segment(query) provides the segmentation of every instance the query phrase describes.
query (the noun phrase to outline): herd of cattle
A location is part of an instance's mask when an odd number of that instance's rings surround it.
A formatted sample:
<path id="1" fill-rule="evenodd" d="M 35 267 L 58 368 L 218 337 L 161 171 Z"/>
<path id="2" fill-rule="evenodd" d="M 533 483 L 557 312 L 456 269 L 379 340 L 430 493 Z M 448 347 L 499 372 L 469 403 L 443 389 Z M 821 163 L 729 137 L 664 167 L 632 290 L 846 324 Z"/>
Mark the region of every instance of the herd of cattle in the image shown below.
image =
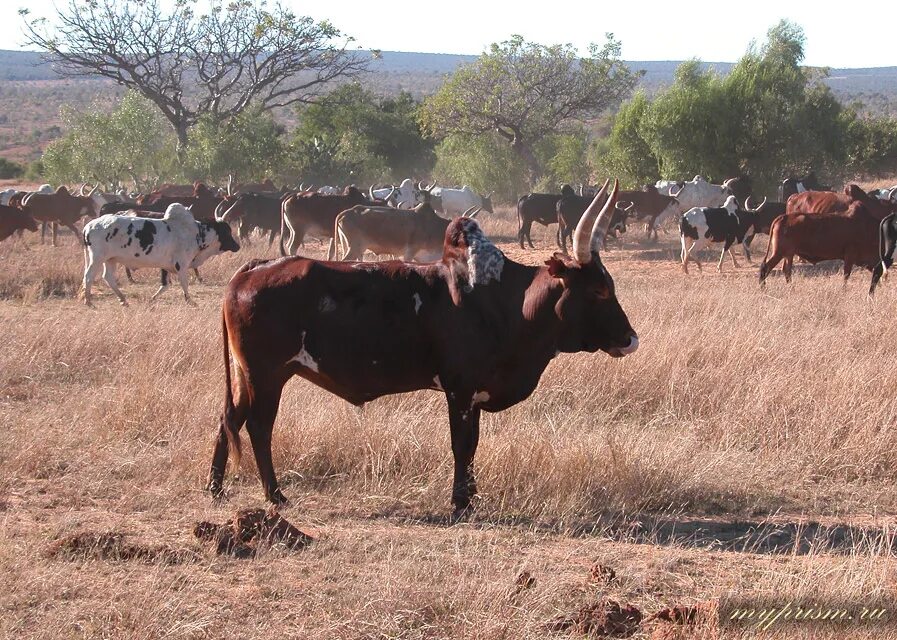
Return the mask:
<path id="1" fill-rule="evenodd" d="M 52 224 L 52 244 L 56 246 L 58 224 L 67 227 L 82 241 L 85 251 L 84 296 L 89 305 L 91 284 L 102 268 L 104 280 L 125 305 L 114 274 L 119 263 L 128 269 L 150 267 L 162 269 L 162 285 L 154 298 L 166 288 L 169 274 L 177 277 L 189 301 L 187 273 L 220 252 L 240 249 L 229 225 L 237 225 L 237 239 L 247 242 L 255 229 L 267 235 L 269 247 L 279 235 L 280 255 L 294 255 L 308 236 L 329 240 L 328 259 L 360 260 L 366 251 L 421 262 L 436 260 L 442 255 L 444 236 L 451 216 L 475 217 L 480 211 L 493 212 L 491 196 L 477 193 L 469 187 L 445 188 L 407 178 L 399 184 L 363 192 L 356 187 L 278 188 L 270 181 L 213 189 L 200 182 L 189 185 L 164 185 L 147 194 L 103 193 L 83 186 L 76 192 L 44 185 L 36 192 L 0 191 L 0 238 Z M 666 219 L 679 218 L 682 269 L 688 274 L 689 261 L 701 266 L 695 253 L 712 244 L 723 244 L 718 271 L 727 252 L 737 267 L 732 247 L 740 242 L 749 263 L 751 242 L 757 233 L 770 235 L 767 253 L 760 270 L 760 284 L 780 261 L 789 282 L 795 256 L 810 263 L 843 259 L 845 279 L 856 265 L 874 272 L 869 294 L 892 262 L 897 239 L 897 187 L 866 192 L 852 184 L 839 194 L 821 186 L 812 175 L 788 179 L 781 184 L 778 201 L 751 206 L 751 182 L 742 176 L 715 185 L 698 175 L 691 181 L 660 181 L 637 190 L 619 190 L 604 242 L 625 232 L 629 221 L 643 222 L 649 239 L 654 238 Z M 532 247 L 531 224 L 557 224 L 557 245 L 565 255 L 574 230 L 594 196 L 594 191 L 564 185 L 559 194 L 530 193 L 517 200 L 518 243 Z M 84 217 L 91 218 L 79 232 L 75 224 Z"/>

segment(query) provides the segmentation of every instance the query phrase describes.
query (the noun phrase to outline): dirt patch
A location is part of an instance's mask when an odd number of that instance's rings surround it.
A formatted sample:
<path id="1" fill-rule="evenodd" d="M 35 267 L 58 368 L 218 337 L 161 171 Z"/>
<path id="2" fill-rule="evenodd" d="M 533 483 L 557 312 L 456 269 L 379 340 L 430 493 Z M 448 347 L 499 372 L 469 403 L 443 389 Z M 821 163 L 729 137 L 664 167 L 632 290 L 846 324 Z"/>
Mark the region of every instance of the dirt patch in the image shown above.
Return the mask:
<path id="1" fill-rule="evenodd" d="M 149 563 L 176 564 L 195 561 L 199 558 L 194 552 L 184 549 L 177 549 L 165 546 L 156 546 L 150 547 L 125 541 L 125 533 L 111 531 L 109 532 L 83 532 L 66 536 L 52 543 L 45 554 L 50 558 L 73 561 L 82 560 L 135 561 Z"/>
<path id="2" fill-rule="evenodd" d="M 609 637 L 622 638 L 629 637 L 638 631 L 642 618 L 642 612 L 632 604 L 622 606 L 614 600 L 606 599 L 582 607 L 575 613 L 558 617 L 547 624 L 547 630 L 554 632 L 573 632 L 598 637 Z"/>
<path id="3" fill-rule="evenodd" d="M 308 546 L 315 539 L 291 524 L 274 509 L 267 511 L 263 509 L 242 509 L 237 512 L 232 522 L 218 524 L 202 521 L 194 526 L 193 533 L 199 539 L 214 543 L 216 553 L 243 558 L 254 557 L 265 547 L 276 546 L 294 551 Z"/>

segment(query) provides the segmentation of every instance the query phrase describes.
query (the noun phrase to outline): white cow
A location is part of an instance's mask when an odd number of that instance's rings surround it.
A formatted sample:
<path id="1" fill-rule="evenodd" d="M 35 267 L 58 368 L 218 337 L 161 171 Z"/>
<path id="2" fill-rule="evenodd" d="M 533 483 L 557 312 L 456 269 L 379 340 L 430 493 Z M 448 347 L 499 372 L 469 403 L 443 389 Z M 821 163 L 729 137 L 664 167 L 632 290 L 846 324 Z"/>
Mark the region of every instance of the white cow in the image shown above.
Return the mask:
<path id="1" fill-rule="evenodd" d="M 85 260 L 85 271 L 83 279 L 84 298 L 87 305 L 91 306 L 91 287 L 101 266 L 104 279 L 124 307 L 128 304 L 118 286 L 115 273 L 118 263 L 131 268 L 159 268 L 176 275 L 183 290 L 185 299 L 190 302 L 188 287 L 188 269 L 196 268 L 211 257 L 225 251 L 238 251 L 239 245 L 233 237 L 229 225 L 221 221 L 204 222 L 195 220 L 191 212 L 182 205 L 177 203 L 169 205 L 162 219 L 144 218 L 118 214 L 106 214 L 88 222 L 83 229 Z M 168 285 L 165 278 L 152 299 L 160 295 Z"/>
<path id="2" fill-rule="evenodd" d="M 370 198 L 385 199 L 390 197 L 390 193 L 394 191 L 390 204 L 398 208 L 408 209 L 412 209 L 418 205 L 426 202 L 431 192 L 436 185 L 436 180 L 429 187 L 424 187 L 421 181 L 416 186 L 411 178 L 407 178 L 402 181 L 398 187 L 392 186 L 387 188 L 375 189 L 371 188 L 369 191 Z"/>
<path id="3" fill-rule="evenodd" d="M 897 202 L 897 185 L 890 188 L 881 188 L 868 191 L 869 196 L 878 198 L 878 199 L 886 202 L 891 201 Z"/>
<path id="4" fill-rule="evenodd" d="M 685 212 L 695 207 L 721 207 L 725 201 L 732 194 L 729 184 L 734 178 L 728 180 L 721 185 L 711 183 L 702 176 L 696 175 L 692 181 L 658 181 L 655 185 L 660 193 L 675 197 L 679 202 L 679 213 Z"/>
<path id="5" fill-rule="evenodd" d="M 711 244 L 724 243 L 724 247 L 716 270 L 721 271 L 723 259 L 727 251 L 737 269 L 737 263 L 731 249 L 734 242 L 742 242 L 744 238 L 752 229 L 754 218 L 754 211 L 740 211 L 735 195 L 729 195 L 722 207 L 695 207 L 683 214 L 680 220 L 681 257 L 683 271 L 688 274 L 688 264 L 690 260 L 696 263 L 701 271 L 701 263 L 691 254 Z M 688 239 L 692 240 L 691 247 L 687 247 Z M 747 259 L 750 263 L 750 255 L 746 252 Z"/>
<path id="6" fill-rule="evenodd" d="M 435 209 L 442 211 L 447 216 L 458 216 L 472 207 L 478 207 L 489 213 L 493 213 L 493 208 L 491 200 L 491 194 L 482 196 L 466 185 L 459 189 L 451 188 L 435 187 L 429 191 Z"/>

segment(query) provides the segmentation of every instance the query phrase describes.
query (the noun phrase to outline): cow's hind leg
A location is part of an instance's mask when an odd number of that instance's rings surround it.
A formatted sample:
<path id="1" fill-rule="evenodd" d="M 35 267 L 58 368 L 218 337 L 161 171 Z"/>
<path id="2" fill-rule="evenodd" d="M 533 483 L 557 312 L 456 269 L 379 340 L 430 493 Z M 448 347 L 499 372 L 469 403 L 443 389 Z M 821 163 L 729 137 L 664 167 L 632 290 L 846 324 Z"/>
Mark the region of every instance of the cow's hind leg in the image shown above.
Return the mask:
<path id="1" fill-rule="evenodd" d="M 87 252 L 86 262 L 82 285 L 82 290 L 85 302 L 87 306 L 92 306 L 92 300 L 91 289 L 98 272 L 102 267 L 102 263 L 96 260 L 93 253 Z"/>
<path id="2" fill-rule="evenodd" d="M 451 435 L 451 442 L 454 459 L 454 475 L 452 499 L 456 515 L 460 515 L 470 507 L 471 498 L 477 493 L 477 488 L 473 464 L 479 437 L 479 430 L 480 408 L 472 408 L 468 403 L 450 399 L 448 403 Z"/>
<path id="3" fill-rule="evenodd" d="M 883 267 L 882 262 L 878 262 L 872 271 L 872 278 L 870 287 L 868 295 L 873 296 L 877 285 L 882 276 L 883 271 Z"/>
<path id="4" fill-rule="evenodd" d="M 264 491 L 267 500 L 275 504 L 282 504 L 288 501 L 280 490 L 276 477 L 271 454 L 271 440 L 274 422 L 278 411 L 282 389 L 282 383 L 269 383 L 264 385 L 253 385 L 253 395 L 249 408 L 246 420 L 246 427 L 249 434 L 257 466 Z"/>
<path id="5" fill-rule="evenodd" d="M 119 288 L 117 283 L 116 272 L 117 262 L 111 260 L 106 262 L 104 266 L 103 277 L 106 283 L 118 298 L 121 305 L 124 306 L 128 306 L 127 300 Z"/>
<path id="6" fill-rule="evenodd" d="M 238 433 L 246 421 L 247 417 L 249 398 L 243 372 L 239 363 L 235 363 L 234 368 L 235 379 L 233 407 L 228 407 L 220 417 L 218 431 L 215 442 L 213 456 L 208 479 L 207 490 L 216 498 L 223 497 L 223 482 L 228 459 L 229 449 L 227 431 L 229 423 L 233 433 Z"/>

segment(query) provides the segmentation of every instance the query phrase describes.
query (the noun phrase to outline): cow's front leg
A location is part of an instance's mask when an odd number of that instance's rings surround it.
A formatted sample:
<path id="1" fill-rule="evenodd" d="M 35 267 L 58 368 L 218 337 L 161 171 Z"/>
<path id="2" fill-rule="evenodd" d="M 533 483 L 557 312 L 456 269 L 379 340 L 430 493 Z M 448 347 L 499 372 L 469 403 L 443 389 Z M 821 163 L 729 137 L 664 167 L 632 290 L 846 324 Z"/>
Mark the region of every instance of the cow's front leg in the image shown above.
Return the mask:
<path id="1" fill-rule="evenodd" d="M 158 290 L 151 296 L 151 301 L 155 301 L 168 286 L 169 284 L 169 274 L 167 270 L 163 269 L 162 268 L 160 278 L 160 286 Z"/>
<path id="2" fill-rule="evenodd" d="M 178 280 L 184 294 L 184 298 L 187 303 L 192 305 L 193 302 L 189 294 L 189 272 L 182 264 L 177 271 Z"/>
<path id="3" fill-rule="evenodd" d="M 456 515 L 460 515 L 469 509 L 471 499 L 477 492 L 477 488 L 473 464 L 479 437 L 479 431 L 480 409 L 471 407 L 470 397 L 463 394 L 460 398 L 455 394 L 447 394 L 451 435 L 452 450 L 454 458 L 454 475 L 452 499 Z"/>

